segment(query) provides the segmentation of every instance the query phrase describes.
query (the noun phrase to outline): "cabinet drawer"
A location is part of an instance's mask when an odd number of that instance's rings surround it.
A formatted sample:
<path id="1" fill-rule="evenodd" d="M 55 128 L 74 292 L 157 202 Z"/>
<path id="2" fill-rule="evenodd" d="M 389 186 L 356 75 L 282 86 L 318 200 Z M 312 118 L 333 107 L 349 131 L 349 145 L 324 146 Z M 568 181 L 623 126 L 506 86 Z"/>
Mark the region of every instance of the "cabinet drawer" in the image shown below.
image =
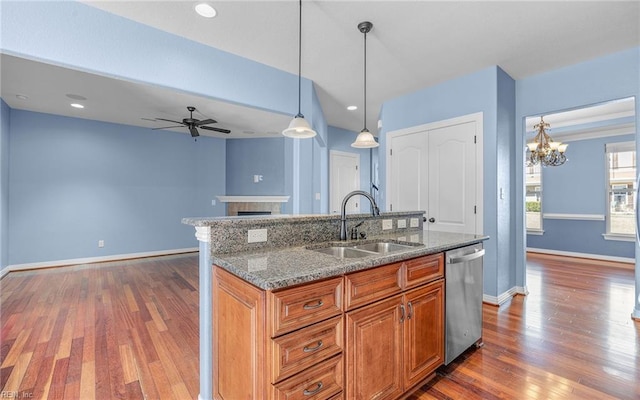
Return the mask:
<path id="1" fill-rule="evenodd" d="M 269 292 L 270 330 L 271 338 L 341 314 L 342 304 L 343 277 L 323 281 L 287 289 L 276 292 Z"/>
<path id="2" fill-rule="evenodd" d="M 345 310 L 349 310 L 384 298 L 401 292 L 401 271 L 402 263 L 396 263 L 350 274 L 345 276 Z"/>
<path id="3" fill-rule="evenodd" d="M 406 270 L 404 285 L 404 289 L 412 288 L 417 286 L 443 277 L 444 275 L 444 253 L 439 253 L 408 260 L 404 262 Z"/>
<path id="4" fill-rule="evenodd" d="M 343 363 L 342 354 L 321 363 L 316 366 L 290 378 L 282 382 L 273 385 L 273 400 L 318 400 L 331 398 L 342 391 L 343 387 Z"/>
<path id="5" fill-rule="evenodd" d="M 272 339 L 273 359 L 273 374 L 271 382 L 278 382 L 314 365 L 323 360 L 340 353 L 343 348 L 343 330 L 342 317 L 338 316 L 326 321 L 318 323 L 295 332 Z"/>

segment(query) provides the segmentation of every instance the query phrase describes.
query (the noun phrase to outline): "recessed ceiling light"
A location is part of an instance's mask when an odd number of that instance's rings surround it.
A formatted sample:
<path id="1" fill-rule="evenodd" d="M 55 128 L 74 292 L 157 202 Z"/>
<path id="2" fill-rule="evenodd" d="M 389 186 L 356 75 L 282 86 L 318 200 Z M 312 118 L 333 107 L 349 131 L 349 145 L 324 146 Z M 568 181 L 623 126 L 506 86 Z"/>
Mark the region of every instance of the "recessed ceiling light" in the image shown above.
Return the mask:
<path id="1" fill-rule="evenodd" d="M 250 135 L 256 134 L 255 133 L 254 131 L 246 130 L 242 132 L 245 134 Z"/>
<path id="2" fill-rule="evenodd" d="M 217 12 L 210 4 L 206 3 L 199 3 L 195 5 L 195 11 L 200 15 L 203 17 L 208 18 L 212 18 L 216 16 Z"/>
<path id="3" fill-rule="evenodd" d="M 348 106 L 347 109 L 347 110 L 352 111 L 357 110 L 358 107 L 354 105 L 350 105 L 352 106 Z"/>
<path id="4" fill-rule="evenodd" d="M 77 103 L 74 103 L 70 104 L 72 107 L 80 109 L 82 109 L 85 107 L 81 104 Z"/>
<path id="5" fill-rule="evenodd" d="M 28 100 L 28 96 L 20 94 L 17 94 L 16 97 L 17 99 L 22 100 Z"/>

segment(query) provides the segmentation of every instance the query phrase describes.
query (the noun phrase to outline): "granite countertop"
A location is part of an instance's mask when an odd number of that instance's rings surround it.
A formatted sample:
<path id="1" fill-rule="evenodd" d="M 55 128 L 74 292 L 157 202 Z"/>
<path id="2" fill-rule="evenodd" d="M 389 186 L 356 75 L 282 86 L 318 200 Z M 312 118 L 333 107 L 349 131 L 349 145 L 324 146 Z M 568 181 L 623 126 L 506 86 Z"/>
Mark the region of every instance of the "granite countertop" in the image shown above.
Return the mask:
<path id="1" fill-rule="evenodd" d="M 217 255 L 212 254 L 212 262 L 248 282 L 262 289 L 274 290 L 366 269 L 373 267 L 457 248 L 487 240 L 487 236 L 480 235 L 420 231 L 382 235 L 363 240 L 342 242 L 336 241 L 308 245 L 249 251 Z M 312 250 L 331 245 L 348 246 L 381 241 L 391 241 L 412 246 L 408 250 L 386 254 L 374 254 L 359 258 L 340 258 Z"/>

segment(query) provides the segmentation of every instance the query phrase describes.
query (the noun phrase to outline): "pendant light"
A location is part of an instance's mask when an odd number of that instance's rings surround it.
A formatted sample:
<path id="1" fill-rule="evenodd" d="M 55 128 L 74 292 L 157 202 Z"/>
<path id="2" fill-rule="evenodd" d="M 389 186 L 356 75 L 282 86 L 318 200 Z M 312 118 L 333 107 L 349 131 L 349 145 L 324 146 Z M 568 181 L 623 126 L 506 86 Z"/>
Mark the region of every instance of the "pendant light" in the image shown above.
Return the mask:
<path id="1" fill-rule="evenodd" d="M 358 135 L 355 141 L 351 145 L 351 147 L 358 148 L 374 148 L 379 146 L 374 137 L 369 131 L 366 126 L 366 121 L 367 116 L 366 111 L 366 41 L 367 33 L 372 29 L 373 25 L 371 22 L 365 21 L 358 24 L 358 30 L 364 34 L 364 122 L 362 131 Z"/>
<path id="2" fill-rule="evenodd" d="M 298 113 L 291 121 L 287 129 L 283 130 L 282 135 L 293 138 L 309 138 L 314 137 L 316 133 L 305 119 L 301 111 L 301 52 L 302 46 L 301 42 L 302 40 L 302 0 L 299 0 L 299 42 L 298 73 Z"/>

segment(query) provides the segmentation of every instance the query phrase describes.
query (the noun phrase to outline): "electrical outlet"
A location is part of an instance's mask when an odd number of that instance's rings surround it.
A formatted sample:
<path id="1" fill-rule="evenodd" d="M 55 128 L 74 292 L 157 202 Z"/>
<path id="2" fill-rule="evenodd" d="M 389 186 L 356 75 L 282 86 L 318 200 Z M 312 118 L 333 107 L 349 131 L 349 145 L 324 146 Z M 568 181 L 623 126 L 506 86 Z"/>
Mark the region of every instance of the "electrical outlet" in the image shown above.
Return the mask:
<path id="1" fill-rule="evenodd" d="M 400 228 L 406 228 L 406 219 L 399 219 L 397 222 L 397 227 Z"/>
<path id="2" fill-rule="evenodd" d="M 103 248 L 105 244 L 104 241 L 105 240 L 99 240 L 98 242 L 98 246 L 99 248 Z"/>
<path id="3" fill-rule="evenodd" d="M 248 230 L 248 243 L 265 242 L 267 241 L 267 229 L 254 229 L 252 230 Z"/>
<path id="4" fill-rule="evenodd" d="M 410 227 L 415 228 L 419 226 L 419 219 L 417 218 L 411 218 L 410 221 Z"/>
<path id="5" fill-rule="evenodd" d="M 214 199 L 212 199 L 211 204 L 212 206 L 216 206 L 216 200 Z"/>
<path id="6" fill-rule="evenodd" d="M 382 230 L 388 230 L 393 228 L 393 220 L 391 219 L 385 219 L 383 220 L 382 221 Z"/>

